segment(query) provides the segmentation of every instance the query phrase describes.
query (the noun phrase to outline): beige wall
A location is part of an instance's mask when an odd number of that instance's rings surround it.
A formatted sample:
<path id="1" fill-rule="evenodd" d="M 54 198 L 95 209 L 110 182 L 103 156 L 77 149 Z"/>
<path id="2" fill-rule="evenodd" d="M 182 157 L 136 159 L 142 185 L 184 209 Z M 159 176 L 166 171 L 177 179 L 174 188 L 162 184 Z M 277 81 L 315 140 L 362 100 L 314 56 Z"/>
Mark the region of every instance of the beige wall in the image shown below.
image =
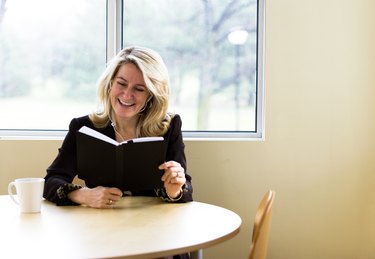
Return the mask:
<path id="1" fill-rule="evenodd" d="M 240 234 L 236 238 L 204 251 L 205 258 L 244 258 L 247 253 L 255 210 L 264 193 L 269 189 L 275 189 L 277 193 L 270 242 L 269 259 L 290 259 L 375 258 L 375 72 L 375 0 L 267 0 L 266 83 L 266 140 L 262 142 L 186 142 L 189 167 L 195 189 L 195 199 L 226 207 L 238 213 L 244 219 Z M 5 193 L 7 182 L 18 176 L 44 175 L 45 168 L 56 154 L 60 141 L 0 141 L 0 194 Z"/>

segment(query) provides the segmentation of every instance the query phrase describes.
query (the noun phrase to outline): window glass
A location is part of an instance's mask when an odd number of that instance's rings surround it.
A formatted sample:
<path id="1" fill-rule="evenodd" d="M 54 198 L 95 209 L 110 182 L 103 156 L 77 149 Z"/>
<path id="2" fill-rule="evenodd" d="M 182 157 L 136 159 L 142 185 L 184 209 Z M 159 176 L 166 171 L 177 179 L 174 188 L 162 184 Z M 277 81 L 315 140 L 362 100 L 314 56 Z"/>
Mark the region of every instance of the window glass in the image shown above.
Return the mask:
<path id="1" fill-rule="evenodd" d="M 106 59 L 105 43 L 106 15 L 106 0 L 67 0 L 61 1 L 39 0 L 0 0 L 0 129 L 41 129 L 45 130 L 66 129 L 72 118 L 90 113 L 96 106 L 96 81 L 105 67 Z"/>
<path id="2" fill-rule="evenodd" d="M 123 0 L 123 7 L 123 46 L 140 45 L 156 49 L 165 60 L 170 73 L 172 91 L 170 111 L 181 114 L 183 121 L 183 131 L 188 132 L 204 132 L 257 133 L 262 131 L 261 122 L 258 115 L 261 110 L 262 88 L 256 84 L 262 77 L 257 78 L 259 62 L 263 57 L 256 57 L 259 52 L 257 38 L 259 34 L 257 16 L 258 0 L 210 0 L 206 1 L 192 0 Z M 38 0 L 0 0 L 0 111 L 0 130 L 66 130 L 71 118 L 87 114 L 96 109 L 96 81 L 106 66 L 106 18 L 107 0 L 70 0 L 60 1 Z"/>
<path id="3" fill-rule="evenodd" d="M 172 93 L 170 110 L 181 115 L 183 120 L 183 131 L 241 131 L 256 132 L 257 80 L 257 0 L 210 0 L 206 1 L 190 0 L 125 0 L 124 5 L 123 46 L 140 45 L 155 49 L 162 55 L 170 72 Z"/>

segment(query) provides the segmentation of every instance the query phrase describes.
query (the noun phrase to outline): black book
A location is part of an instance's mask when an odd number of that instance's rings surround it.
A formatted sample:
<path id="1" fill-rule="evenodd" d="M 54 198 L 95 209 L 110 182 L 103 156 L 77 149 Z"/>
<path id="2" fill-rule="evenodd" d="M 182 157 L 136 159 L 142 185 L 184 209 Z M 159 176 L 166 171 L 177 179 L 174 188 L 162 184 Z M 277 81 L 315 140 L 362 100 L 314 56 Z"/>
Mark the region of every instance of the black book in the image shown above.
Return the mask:
<path id="1" fill-rule="evenodd" d="M 99 132 L 84 126 L 77 132 L 77 165 L 79 178 L 83 179 L 88 187 L 102 186 L 111 187 L 116 187 L 122 190 L 131 190 L 135 191 L 146 190 L 150 190 L 163 187 L 163 182 L 160 180 L 164 172 L 157 167 L 165 161 L 166 146 L 163 137 L 147 137 L 134 139 L 126 141 L 120 143 Z"/>

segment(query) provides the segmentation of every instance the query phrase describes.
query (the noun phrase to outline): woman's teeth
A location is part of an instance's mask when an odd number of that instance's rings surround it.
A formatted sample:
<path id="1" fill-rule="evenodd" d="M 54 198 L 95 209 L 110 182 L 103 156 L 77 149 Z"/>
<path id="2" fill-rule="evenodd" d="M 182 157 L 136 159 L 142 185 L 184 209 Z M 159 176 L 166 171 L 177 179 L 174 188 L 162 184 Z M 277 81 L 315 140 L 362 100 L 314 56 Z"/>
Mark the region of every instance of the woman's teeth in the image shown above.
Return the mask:
<path id="1" fill-rule="evenodd" d="M 131 103 L 119 100 L 120 104 L 124 105 L 125 106 L 131 106 L 135 104 L 133 103 Z"/>

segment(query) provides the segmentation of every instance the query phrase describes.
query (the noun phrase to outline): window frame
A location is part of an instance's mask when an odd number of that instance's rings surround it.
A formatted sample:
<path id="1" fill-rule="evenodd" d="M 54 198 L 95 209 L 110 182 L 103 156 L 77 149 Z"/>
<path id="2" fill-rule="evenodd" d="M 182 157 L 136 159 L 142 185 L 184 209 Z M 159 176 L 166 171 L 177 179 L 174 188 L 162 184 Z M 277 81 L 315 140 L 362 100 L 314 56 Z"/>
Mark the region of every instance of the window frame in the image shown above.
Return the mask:
<path id="1" fill-rule="evenodd" d="M 204 141 L 260 141 L 265 140 L 265 132 L 264 128 L 265 120 L 265 113 L 264 109 L 265 103 L 264 99 L 265 93 L 265 78 L 264 74 L 265 62 L 265 0 L 257 0 L 257 53 L 256 104 L 256 132 L 244 131 L 182 131 L 185 140 Z M 106 13 L 106 55 L 107 61 L 113 57 L 123 48 L 122 44 L 123 40 L 123 10 L 124 0 L 106 0 L 106 4 L 107 8 Z M 0 129 L 0 140 L 10 139 L 29 140 L 39 139 L 43 140 L 56 139 L 63 139 L 68 130 L 6 130 Z"/>

